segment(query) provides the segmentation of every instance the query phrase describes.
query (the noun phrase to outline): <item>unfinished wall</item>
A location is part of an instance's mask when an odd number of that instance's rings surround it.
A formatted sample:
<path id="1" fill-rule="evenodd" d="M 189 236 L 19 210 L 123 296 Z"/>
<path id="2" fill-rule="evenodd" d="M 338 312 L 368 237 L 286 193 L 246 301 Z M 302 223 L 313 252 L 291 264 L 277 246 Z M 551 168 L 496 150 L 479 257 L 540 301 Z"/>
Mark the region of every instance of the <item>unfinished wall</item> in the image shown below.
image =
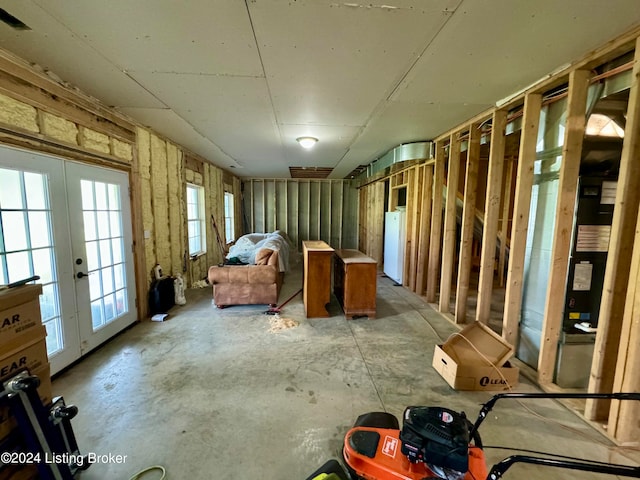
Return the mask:
<path id="1" fill-rule="evenodd" d="M 287 233 L 295 248 L 301 251 L 302 241 L 309 240 L 323 240 L 335 248 L 357 248 L 357 235 L 358 195 L 352 181 L 342 180 L 250 179 L 244 182 L 244 219 L 249 231 L 263 233 L 281 230 Z"/>
<path id="2" fill-rule="evenodd" d="M 130 176 L 130 189 L 138 311 L 140 319 L 147 316 L 147 293 L 153 267 L 159 262 L 166 274 L 186 274 L 187 280 L 203 278 L 209 265 L 221 261 L 220 254 L 216 251 L 213 233 L 207 232 L 207 254 L 196 261 L 188 262 L 186 242 L 186 206 L 184 202 L 186 183 L 185 155 L 193 159 L 193 179 L 206 187 L 207 195 L 206 208 L 208 217 L 213 209 L 223 226 L 222 205 L 223 177 L 239 201 L 241 197 L 240 180 L 145 128 L 75 89 L 71 89 L 8 53 L 0 51 L 3 68 L 0 86 L 0 142 L 5 144 L 73 160 L 128 172 Z M 238 202 L 237 233 L 242 231 L 240 207 Z"/>
<path id="3" fill-rule="evenodd" d="M 59 144 L 61 148 L 74 147 L 74 159 L 78 154 L 78 150 L 85 150 L 91 159 L 93 153 L 99 153 L 106 161 L 110 159 L 120 162 L 131 163 L 133 159 L 134 142 L 130 139 L 117 138 L 114 133 L 102 133 L 87 127 L 78 122 L 67 119 L 62 116 L 42 110 L 25 102 L 0 93 L 0 123 L 9 129 L 15 131 L 15 135 L 9 134 L 1 134 L 8 143 L 19 146 L 35 146 L 40 142 L 36 140 L 42 137 Z M 47 153 L 59 154 L 61 150 L 53 146 L 45 147 L 42 143 L 38 149 Z M 31 137 L 28 133 L 37 134 L 39 137 Z"/>
<path id="4" fill-rule="evenodd" d="M 188 287 L 194 282 L 205 278 L 209 267 L 222 261 L 223 256 L 217 244 L 217 238 L 210 219 L 214 215 L 221 234 L 224 239 L 224 207 L 223 200 L 225 175 L 230 184 L 229 188 L 239 198 L 240 192 L 238 179 L 189 152 L 143 128 L 139 128 L 137 132 L 144 236 L 145 265 L 148 282 L 153 278 L 152 270 L 159 263 L 165 275 L 183 275 Z M 195 257 L 190 257 L 188 253 L 187 230 L 187 217 L 185 200 L 187 183 L 204 187 L 205 197 L 206 253 Z"/>

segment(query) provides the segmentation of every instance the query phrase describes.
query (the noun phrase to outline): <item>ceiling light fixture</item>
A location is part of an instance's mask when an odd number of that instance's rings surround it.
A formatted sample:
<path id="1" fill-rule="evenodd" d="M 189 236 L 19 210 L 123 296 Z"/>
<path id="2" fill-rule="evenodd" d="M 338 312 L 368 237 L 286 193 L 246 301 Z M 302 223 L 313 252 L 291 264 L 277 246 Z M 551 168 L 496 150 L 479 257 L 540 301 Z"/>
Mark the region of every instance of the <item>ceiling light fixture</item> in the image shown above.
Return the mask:
<path id="1" fill-rule="evenodd" d="M 302 147 L 306 149 L 310 149 L 318 142 L 318 138 L 307 136 L 303 136 L 305 137 L 298 137 L 296 140 Z"/>

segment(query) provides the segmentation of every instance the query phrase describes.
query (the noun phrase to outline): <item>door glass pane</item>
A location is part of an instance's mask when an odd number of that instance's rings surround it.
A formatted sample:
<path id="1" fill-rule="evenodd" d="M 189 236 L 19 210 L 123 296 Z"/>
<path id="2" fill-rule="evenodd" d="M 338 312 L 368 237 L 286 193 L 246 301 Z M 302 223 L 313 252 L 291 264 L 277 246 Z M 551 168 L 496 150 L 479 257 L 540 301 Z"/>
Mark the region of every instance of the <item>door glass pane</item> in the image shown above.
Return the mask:
<path id="1" fill-rule="evenodd" d="M 113 283 L 113 278 L 112 267 L 108 267 L 101 270 L 102 277 L 102 285 L 104 294 L 108 294 L 114 292 Z"/>
<path id="2" fill-rule="evenodd" d="M 0 180 L 0 206 L 3 210 L 12 209 L 23 209 L 23 197 L 21 187 L 21 172 L 7 169 L 1 169 Z"/>
<path id="3" fill-rule="evenodd" d="M 84 226 L 85 240 L 89 241 L 98 238 L 96 233 L 95 218 L 95 211 L 83 211 L 84 222 Z"/>
<path id="4" fill-rule="evenodd" d="M 40 305 L 42 321 L 47 331 L 47 352 L 50 357 L 63 349 L 62 324 L 56 262 L 55 246 L 53 241 L 49 195 L 49 179 L 45 174 L 0 168 L 0 284 L 18 281 L 37 275 L 41 277 L 38 283 L 42 284 L 43 292 L 40 298 Z"/>
<path id="5" fill-rule="evenodd" d="M 29 251 L 7 254 L 6 255 L 6 262 L 9 275 L 9 282 L 15 282 L 32 276 L 31 271 L 32 271 L 31 266 Z"/>
<path id="6" fill-rule="evenodd" d="M 46 200 L 46 185 L 43 175 L 35 173 L 25 172 L 24 177 L 27 203 L 29 210 L 43 210 L 47 208 L 48 203 Z"/>
<path id="7" fill-rule="evenodd" d="M 53 282 L 54 276 L 52 270 L 52 256 L 53 252 L 51 248 L 43 248 L 43 249 L 32 250 L 33 266 L 34 274 L 40 276 L 40 282 L 46 284 Z"/>
<path id="8" fill-rule="evenodd" d="M 94 241 L 90 241 L 85 243 L 86 252 L 87 258 L 87 268 L 91 271 L 98 269 L 100 265 L 99 266 L 98 246 L 98 242 Z"/>
<path id="9" fill-rule="evenodd" d="M 15 251 L 28 249 L 26 231 L 26 224 L 23 211 L 2 211 L 2 223 L 6 233 L 4 245 L 5 245 L 6 251 Z"/>
<path id="10" fill-rule="evenodd" d="M 90 210 L 94 209 L 94 200 L 93 185 L 91 181 L 81 180 L 81 187 L 82 203 L 84 207 Z"/>
<path id="11" fill-rule="evenodd" d="M 35 212 L 31 211 L 28 214 L 28 221 L 31 244 L 31 248 L 47 247 L 52 245 L 52 240 L 49 235 L 50 233 L 47 220 L 48 212 L 40 211 Z"/>
<path id="12" fill-rule="evenodd" d="M 109 238 L 109 213 L 100 211 L 97 214 L 98 238 Z"/>
<path id="13" fill-rule="evenodd" d="M 110 239 L 100 240 L 99 244 L 101 245 L 99 249 L 100 253 L 100 262 L 101 266 L 105 266 L 112 265 L 113 261 L 112 262 L 111 249 L 111 242 Z"/>
<path id="14" fill-rule="evenodd" d="M 97 330 L 112 321 L 129 312 L 125 301 L 118 301 L 122 295 L 126 299 L 127 291 L 125 265 L 122 261 L 123 257 L 124 240 L 121 236 L 122 228 L 122 213 L 120 199 L 120 185 L 86 180 L 82 180 L 83 200 L 83 216 L 85 220 L 85 247 L 88 268 L 93 331 Z M 85 191 L 93 193 L 85 195 Z"/>
<path id="15" fill-rule="evenodd" d="M 111 240 L 112 246 L 112 250 L 113 260 L 114 264 L 121 263 L 123 260 L 123 255 L 122 248 L 123 242 L 122 238 L 115 238 Z"/>
<path id="16" fill-rule="evenodd" d="M 108 210 L 107 191 L 106 184 L 101 182 L 94 182 L 95 191 L 96 207 L 97 210 Z"/>

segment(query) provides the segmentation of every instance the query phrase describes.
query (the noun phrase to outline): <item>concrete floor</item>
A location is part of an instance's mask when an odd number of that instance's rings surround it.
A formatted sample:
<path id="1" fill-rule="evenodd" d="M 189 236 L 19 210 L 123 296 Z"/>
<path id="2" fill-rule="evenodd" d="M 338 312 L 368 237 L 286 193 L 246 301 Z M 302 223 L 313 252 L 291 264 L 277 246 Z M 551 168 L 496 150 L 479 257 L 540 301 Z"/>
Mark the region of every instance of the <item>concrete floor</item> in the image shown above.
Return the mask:
<path id="1" fill-rule="evenodd" d="M 305 319 L 301 294 L 284 307 L 281 317 L 300 321 L 299 326 L 271 334 L 269 316 L 263 314 L 266 306 L 238 306 L 220 310 L 212 306 L 210 289 L 188 290 L 186 306 L 172 308 L 167 322 L 144 322 L 126 331 L 57 378 L 53 384 L 54 392 L 81 409 L 73 424 L 82 453 L 126 455 L 124 463 L 96 464 L 80 475 L 81 480 L 125 479 L 149 465 L 165 465 L 168 479 L 224 479 L 302 480 L 329 458 L 339 458 L 343 436 L 360 413 L 384 410 L 400 417 L 407 405 L 437 405 L 464 411 L 473 418 L 491 393 L 453 391 L 431 366 L 434 346 L 458 329 L 430 307 L 424 300 L 383 277 L 378 277 L 378 318 L 346 321 L 335 298 L 330 306 L 331 318 Z M 553 451 L 582 458 L 628 463 L 622 452 L 570 411 L 553 400 L 526 401 L 527 406 L 550 421 L 541 420 L 514 401 L 500 401 L 480 429 L 485 444 Z M 577 473 L 516 465 L 504 478 L 612 478 L 589 473 Z M 293 262 L 293 270 L 286 278 L 280 298 L 282 302 L 301 287 L 300 262 Z M 504 450 L 486 449 L 490 465 L 512 453 Z M 538 391 L 522 378 L 516 391 Z M 155 473 L 143 478 L 160 478 Z"/>

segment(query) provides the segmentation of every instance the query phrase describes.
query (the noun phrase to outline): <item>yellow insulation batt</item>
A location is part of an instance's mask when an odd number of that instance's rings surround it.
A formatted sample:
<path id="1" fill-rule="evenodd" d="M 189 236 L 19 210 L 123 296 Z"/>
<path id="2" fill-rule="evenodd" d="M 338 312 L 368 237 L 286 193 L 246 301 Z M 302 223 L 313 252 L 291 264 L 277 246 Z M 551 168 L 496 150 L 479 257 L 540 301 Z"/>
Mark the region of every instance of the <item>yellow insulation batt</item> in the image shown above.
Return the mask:
<path id="1" fill-rule="evenodd" d="M 42 133 L 48 136 L 67 143 L 78 145 L 78 128 L 76 124 L 70 121 L 43 111 L 41 115 L 42 123 Z"/>
<path id="2" fill-rule="evenodd" d="M 88 149 L 94 150 L 100 152 L 110 154 L 110 138 L 109 136 L 93 130 L 87 128 L 83 128 L 82 133 L 83 145 Z"/>
<path id="3" fill-rule="evenodd" d="M 112 139 L 113 149 L 113 155 L 118 158 L 131 162 L 133 158 L 133 146 L 129 143 L 124 142 L 114 138 Z"/>
<path id="4" fill-rule="evenodd" d="M 37 109 L 31 106 L 18 101 L 4 95 L 0 94 L 0 122 L 11 125 L 33 132 L 39 132 L 39 129 L 37 121 Z"/>

